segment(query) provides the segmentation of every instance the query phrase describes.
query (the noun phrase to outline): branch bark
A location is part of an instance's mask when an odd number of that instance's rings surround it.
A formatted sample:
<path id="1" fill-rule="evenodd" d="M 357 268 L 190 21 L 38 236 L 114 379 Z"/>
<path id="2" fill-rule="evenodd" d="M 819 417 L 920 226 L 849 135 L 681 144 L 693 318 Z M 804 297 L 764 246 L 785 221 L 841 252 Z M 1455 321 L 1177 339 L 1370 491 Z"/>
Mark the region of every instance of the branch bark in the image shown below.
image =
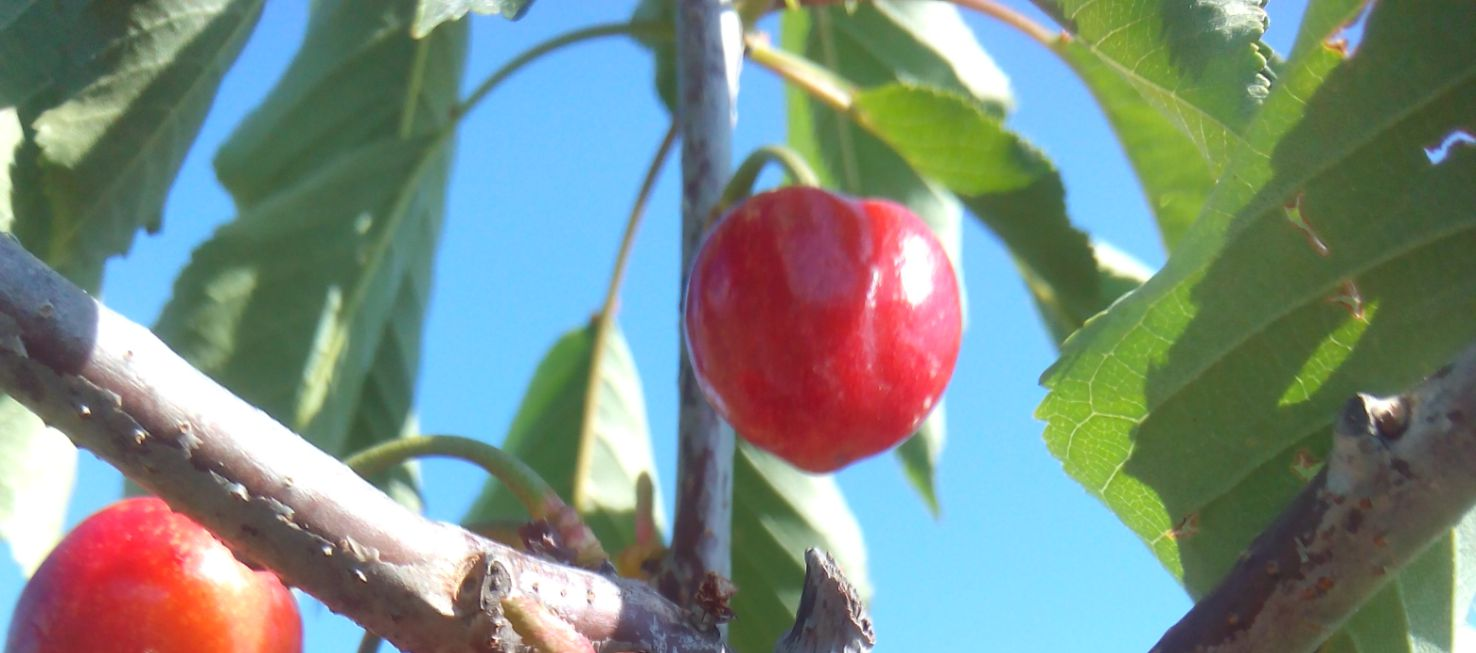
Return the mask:
<path id="1" fill-rule="evenodd" d="M 868 653 L 876 645 L 872 624 L 855 589 L 843 575 L 835 561 L 828 553 L 813 548 L 806 551 L 806 575 L 795 624 L 789 633 L 778 642 L 774 653 Z"/>
<path id="2" fill-rule="evenodd" d="M 661 652 L 726 651 L 714 632 L 691 627 L 688 614 L 643 584 L 537 559 L 484 539 L 452 525 L 431 521 L 397 504 L 335 460 L 191 367 L 145 329 L 100 305 L 7 238 L 0 238 L 0 387 L 71 438 L 218 535 L 239 554 L 275 570 L 284 579 L 399 646 L 416 652 L 528 651 L 503 612 L 503 601 L 537 603 L 602 649 Z"/>
<path id="3" fill-rule="evenodd" d="M 712 209 L 729 175 L 737 75 L 741 56 L 741 26 L 731 3 L 720 0 L 677 0 L 676 26 L 678 71 L 677 115 L 682 135 L 683 222 L 681 288 L 685 292 L 691 265 Z M 661 590 L 673 600 L 687 605 L 709 573 L 730 577 L 731 507 L 734 437 L 703 398 L 682 341 L 678 383 L 680 392 L 677 513 L 673 531 L 670 565 L 661 578 Z"/>
<path id="4" fill-rule="evenodd" d="M 1472 347 L 1416 387 L 1398 396 L 1382 398 L 1361 394 L 1349 400 L 1335 423 L 1333 449 L 1326 466 L 1249 548 L 1219 586 L 1200 601 L 1151 649 L 1156 653 L 1191 651 L 1310 651 L 1338 630 L 1341 624 L 1400 569 L 1460 520 L 1476 501 L 1476 347 Z"/>

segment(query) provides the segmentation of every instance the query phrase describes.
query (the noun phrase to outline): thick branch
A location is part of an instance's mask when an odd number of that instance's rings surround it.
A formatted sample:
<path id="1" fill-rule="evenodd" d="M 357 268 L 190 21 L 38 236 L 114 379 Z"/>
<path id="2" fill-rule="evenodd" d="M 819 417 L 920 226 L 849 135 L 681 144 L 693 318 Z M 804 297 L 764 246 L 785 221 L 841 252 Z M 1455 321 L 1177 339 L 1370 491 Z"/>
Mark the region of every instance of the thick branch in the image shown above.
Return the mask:
<path id="1" fill-rule="evenodd" d="M 447 524 L 431 521 L 400 506 L 335 460 L 188 365 L 148 331 L 102 306 L 29 255 L 14 240 L 0 237 L 0 388 L 132 479 L 215 532 L 240 554 L 275 570 L 287 581 L 405 649 L 419 652 L 526 651 L 502 612 L 502 601 L 535 601 L 595 644 L 634 643 L 626 648 L 653 651 L 725 651 L 713 634 L 692 629 L 687 614 L 643 585 L 532 558 Z"/>
<path id="2" fill-rule="evenodd" d="M 712 206 L 716 203 L 729 174 L 731 134 L 734 118 L 737 72 L 741 51 L 739 18 L 730 3 L 719 0 L 677 0 L 676 24 L 678 59 L 678 117 L 682 133 L 683 224 L 681 289 L 686 287 L 691 264 Z M 662 577 L 662 590 L 672 599 L 686 604 L 708 573 L 730 576 L 732 466 L 734 438 L 704 399 L 694 378 L 683 342 L 680 355 L 679 384 L 680 399 L 677 515 L 673 531 L 671 569 Z"/>
<path id="3" fill-rule="evenodd" d="M 1332 634 L 1364 601 L 1459 520 L 1476 501 L 1476 350 L 1472 348 L 1414 389 L 1387 400 L 1361 394 L 1349 400 L 1335 425 L 1333 451 L 1325 468 L 1250 547 L 1218 587 L 1197 603 L 1154 647 L 1154 652 L 1207 651 L 1310 651 Z"/>

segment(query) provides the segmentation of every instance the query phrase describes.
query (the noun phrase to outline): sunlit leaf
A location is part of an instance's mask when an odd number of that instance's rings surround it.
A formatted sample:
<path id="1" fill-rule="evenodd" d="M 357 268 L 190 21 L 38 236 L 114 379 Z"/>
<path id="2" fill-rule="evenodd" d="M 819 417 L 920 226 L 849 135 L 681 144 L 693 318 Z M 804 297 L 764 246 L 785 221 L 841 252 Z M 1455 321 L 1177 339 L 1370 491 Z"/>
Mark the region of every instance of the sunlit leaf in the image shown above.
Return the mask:
<path id="1" fill-rule="evenodd" d="M 543 358 L 529 385 L 502 447 L 537 471 L 563 499 L 578 510 L 609 552 L 619 551 L 633 542 L 634 536 L 637 480 L 644 473 L 656 477 L 640 377 L 626 341 L 618 329 L 613 329 L 603 350 L 592 440 L 580 441 L 594 345 L 594 326 L 587 326 L 565 334 Z M 492 478 L 465 518 L 466 523 L 527 519 L 527 512 L 508 490 Z M 661 525 L 659 492 L 655 497 L 658 529 Z"/>
<path id="2" fill-rule="evenodd" d="M 1268 21 L 1260 0 L 1202 0 L 1178 2 L 1145 3 L 1134 0 L 1034 0 L 1035 4 L 1055 18 L 1088 53 L 1120 75 L 1192 140 L 1216 174 L 1232 149 L 1244 142 L 1242 134 L 1271 88 L 1272 74 L 1259 41 Z"/>
<path id="3" fill-rule="evenodd" d="M 1424 150 L 1455 130 L 1471 130 L 1476 92 L 1476 16 L 1465 1 L 1450 0 L 1418 4 L 1377 3 L 1355 56 L 1345 59 L 1338 50 L 1319 46 L 1297 49 L 1209 199 L 1208 205 L 1161 273 L 1068 340 L 1062 358 L 1043 378 L 1051 392 L 1041 406 L 1048 446 L 1075 478 L 1105 501 L 1197 595 L 1210 589 L 1249 541 L 1306 481 L 1305 470 L 1322 460 L 1337 409 L 1354 391 L 1385 393 L 1401 389 L 1432 371 L 1476 337 L 1476 260 L 1469 255 L 1476 243 L 1476 148 L 1455 146 L 1437 163 Z M 1442 600 L 1412 599 L 1408 588 L 1428 585 L 1436 562 L 1423 560 L 1399 581 L 1401 600 L 1375 600 L 1356 618 L 1343 642 L 1377 642 L 1359 650 L 1380 652 L 1388 641 L 1407 640 L 1423 619 L 1441 619 L 1445 642 L 1468 607 L 1448 591 Z M 1469 571 L 1446 555 L 1442 575 L 1469 587 Z M 1314 28 L 1334 31 L 1341 21 L 1319 20 Z M 1332 34 L 1327 31 L 1298 41 L 1318 44 Z"/>
<path id="4" fill-rule="evenodd" d="M 1159 110 L 1113 68 L 1076 40 L 1062 39 L 1052 45 L 1080 76 L 1104 112 L 1138 177 L 1166 248 L 1171 251 L 1201 210 L 1214 181 L 1208 162 L 1200 155 L 1195 144 L 1180 126 Z"/>

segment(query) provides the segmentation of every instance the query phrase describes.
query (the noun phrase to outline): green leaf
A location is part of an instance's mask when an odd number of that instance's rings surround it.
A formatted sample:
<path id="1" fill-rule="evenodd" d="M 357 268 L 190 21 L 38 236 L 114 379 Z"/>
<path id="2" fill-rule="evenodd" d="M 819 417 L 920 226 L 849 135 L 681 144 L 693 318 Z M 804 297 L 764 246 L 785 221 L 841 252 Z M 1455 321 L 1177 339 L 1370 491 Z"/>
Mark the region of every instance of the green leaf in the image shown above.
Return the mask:
<path id="1" fill-rule="evenodd" d="M 1476 260 L 1468 254 L 1476 244 L 1476 148 L 1455 146 L 1444 161 L 1433 165 L 1422 150 L 1456 129 L 1470 129 L 1476 88 L 1476 15 L 1460 0 L 1412 4 L 1380 3 L 1371 11 L 1357 55 L 1345 60 L 1337 51 L 1322 47 L 1298 48 L 1214 191 L 1204 212 L 1160 274 L 1073 336 L 1043 382 L 1051 391 L 1040 407 L 1049 447 L 1070 474 L 1105 501 L 1197 596 L 1211 587 L 1251 539 L 1304 483 L 1302 471 L 1325 454 L 1337 408 L 1355 391 L 1383 393 L 1399 390 L 1429 373 L 1476 337 Z M 1348 642 L 1405 639 L 1417 620 L 1440 618 L 1444 632 L 1463 620 L 1467 605 L 1447 599 L 1414 610 L 1401 601 L 1374 601 L 1356 619 L 1384 630 L 1355 632 Z M 1325 19 L 1318 28 L 1334 30 L 1339 22 Z M 1400 588 L 1428 582 L 1400 578 Z"/>
<path id="2" fill-rule="evenodd" d="M 44 425 L 41 420 L 16 401 L 7 396 L 0 398 L 0 538 L 9 542 L 12 555 L 24 574 L 29 575 L 44 559 L 60 536 L 75 476 L 76 449 L 65 435 Z"/>
<path id="3" fill-rule="evenodd" d="M 739 442 L 734 459 L 734 497 L 732 557 L 733 580 L 739 589 L 733 601 L 734 612 L 740 616 L 730 624 L 729 641 L 741 653 L 772 652 L 775 643 L 793 624 L 803 585 L 805 549 L 815 546 L 831 553 L 864 600 L 871 594 L 861 530 L 832 477 L 803 474 L 781 460 Z"/>
<path id="4" fill-rule="evenodd" d="M 947 4 L 879 0 L 850 7 L 820 7 L 784 13 L 782 27 L 783 46 L 823 65 L 845 78 L 871 84 L 905 81 L 931 84 L 969 95 L 994 115 L 1002 115 L 1012 101 L 1006 77 L 979 45 L 955 9 Z M 789 144 L 812 162 L 824 185 L 856 196 L 885 197 L 906 205 L 932 227 L 957 269 L 962 270 L 962 206 L 947 190 L 921 176 L 885 144 L 848 119 L 793 87 L 788 90 Z M 918 434 L 898 449 L 897 454 L 910 481 L 935 515 L 940 510 L 933 478 L 947 428 L 941 407 L 937 408 Z"/>
<path id="5" fill-rule="evenodd" d="M 1100 283 L 1098 305 L 1105 308 L 1121 297 L 1141 286 L 1151 275 L 1151 271 L 1142 263 L 1107 243 L 1093 243 L 1093 252 L 1097 262 Z M 1058 347 L 1081 326 L 1082 322 L 1053 292 L 1050 286 L 1025 269 L 1022 274 L 1043 321 Z"/>
<path id="6" fill-rule="evenodd" d="M 674 114 L 676 105 L 676 57 L 675 42 L 673 38 L 657 39 L 645 37 L 638 37 L 638 42 L 650 50 L 653 57 L 653 85 L 658 97 L 662 102 L 669 114 Z M 632 22 L 655 22 L 664 23 L 671 26 L 674 34 L 675 24 L 675 0 L 640 0 L 631 18 Z"/>
<path id="7" fill-rule="evenodd" d="M 1104 308 L 1096 262 L 1086 236 L 1072 226 L 1067 215 L 1060 176 L 1047 158 L 1023 139 L 1004 128 L 1000 121 L 970 100 L 951 92 L 902 84 L 891 84 L 860 92 L 853 103 L 853 119 L 889 145 L 921 175 L 944 184 L 1007 245 L 1031 285 L 1038 284 L 1077 326 Z"/>
<path id="8" fill-rule="evenodd" d="M 980 45 L 955 8 L 947 3 L 876 0 L 848 7 L 820 6 L 785 12 L 782 19 L 782 38 L 785 49 L 798 53 L 858 85 L 866 87 L 898 82 L 942 88 L 974 98 L 993 115 L 1002 117 L 1013 101 L 1007 77 Z"/>
<path id="9" fill-rule="evenodd" d="M 1161 112 L 1113 68 L 1076 40 L 1061 39 L 1052 46 L 1078 74 L 1103 110 L 1137 175 L 1157 223 L 1164 246 L 1171 251 L 1199 213 L 1214 182 L 1209 166 L 1187 134 L 1165 114 Z"/>
<path id="10" fill-rule="evenodd" d="M 595 326 L 591 325 L 564 334 L 544 358 L 534 374 L 502 448 L 527 463 L 562 497 L 580 512 L 608 552 L 617 552 L 634 541 L 636 486 L 641 473 L 650 474 L 656 488 L 656 474 L 639 374 L 626 341 L 618 328 L 609 333 L 600 367 L 599 394 L 591 442 L 580 442 L 593 351 Z M 465 519 L 465 523 L 527 519 L 527 512 L 506 488 L 494 479 L 489 481 Z M 583 479 L 577 479 L 580 458 L 589 460 Z M 658 529 L 661 523 L 659 495 L 655 497 Z"/>
<path id="11" fill-rule="evenodd" d="M 1170 0 L 1146 3 L 1133 0 L 1033 0 L 1065 27 L 1083 50 L 1122 77 L 1194 142 L 1214 173 L 1218 173 L 1230 150 L 1243 142 L 1242 135 L 1271 86 L 1273 75 L 1267 64 L 1266 51 L 1258 44 L 1267 22 L 1262 0 Z"/>
<path id="12" fill-rule="evenodd" d="M 919 429 L 895 450 L 895 454 L 902 465 L 906 478 L 923 500 L 935 519 L 941 515 L 941 509 L 936 484 L 936 471 L 946 440 L 946 423 L 944 403 L 941 399 Z"/>
<path id="13" fill-rule="evenodd" d="M 165 196 L 213 100 L 221 78 L 246 41 L 260 13 L 260 0 L 149 0 L 138 2 L 33 3 L 20 6 L 0 27 L 0 60 L 7 62 L 0 76 L 0 102 L 16 107 L 30 146 L 17 166 L 28 167 L 26 191 L 39 196 L 20 204 L 14 231 L 27 247 L 50 265 L 82 282 L 98 276 L 104 259 L 128 250 L 138 229 L 159 229 Z"/>
<path id="14" fill-rule="evenodd" d="M 242 212 L 195 252 L 155 330 L 189 361 L 330 453 L 340 455 L 404 434 L 409 424 L 432 263 L 442 219 L 455 125 L 450 120 L 466 49 L 466 23 L 447 26 L 423 41 L 409 38 L 410 6 L 397 0 L 316 2 L 303 47 L 266 101 L 242 124 L 216 157 L 217 170 Z"/>
<path id="15" fill-rule="evenodd" d="M 414 38 L 423 38 L 428 35 L 440 24 L 459 20 L 469 12 L 484 14 L 499 14 L 510 20 L 516 20 L 522 17 L 533 4 L 533 0 L 418 0 L 412 31 Z"/>

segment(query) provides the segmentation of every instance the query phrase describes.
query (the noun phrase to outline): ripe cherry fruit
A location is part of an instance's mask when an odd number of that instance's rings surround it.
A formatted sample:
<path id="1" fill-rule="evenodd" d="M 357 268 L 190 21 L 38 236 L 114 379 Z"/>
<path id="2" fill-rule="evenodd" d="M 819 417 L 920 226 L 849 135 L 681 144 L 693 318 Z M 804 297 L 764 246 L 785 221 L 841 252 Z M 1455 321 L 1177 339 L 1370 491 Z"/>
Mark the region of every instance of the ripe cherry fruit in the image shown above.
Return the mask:
<path id="1" fill-rule="evenodd" d="M 153 497 L 120 501 L 86 519 L 60 542 L 25 587 L 14 612 L 5 649 L 6 653 L 148 652 L 157 653 L 301 653 L 301 622 L 293 597 L 273 573 L 249 569 L 207 530 Z"/>
<path id="2" fill-rule="evenodd" d="M 903 206 L 884 200 L 855 200 L 812 187 L 788 187 L 751 197 L 732 210 L 711 230 L 696 256 L 687 290 L 684 323 L 693 370 L 707 399 L 745 440 L 809 472 L 830 472 L 891 447 L 916 430 L 935 405 L 952 374 L 960 342 L 962 323 L 958 284 L 948 257 L 927 225 Z"/>

